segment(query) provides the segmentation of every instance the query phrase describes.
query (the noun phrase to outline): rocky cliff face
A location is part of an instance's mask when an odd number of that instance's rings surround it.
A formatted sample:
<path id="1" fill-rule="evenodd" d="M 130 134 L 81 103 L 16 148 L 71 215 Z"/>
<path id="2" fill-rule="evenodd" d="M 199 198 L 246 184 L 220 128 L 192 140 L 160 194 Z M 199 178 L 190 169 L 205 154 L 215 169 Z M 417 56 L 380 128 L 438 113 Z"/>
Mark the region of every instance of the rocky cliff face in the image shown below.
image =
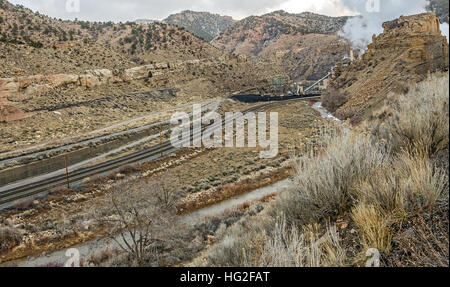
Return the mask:
<path id="1" fill-rule="evenodd" d="M 215 46 L 229 51 L 243 54 L 249 57 L 258 57 L 270 43 L 276 42 L 281 37 L 287 35 L 325 34 L 334 34 L 344 26 L 348 18 L 344 17 L 334 18 L 311 13 L 292 14 L 282 11 L 277 11 L 261 16 L 251 16 L 240 21 L 225 31 L 216 39 L 212 42 Z"/>
<path id="2" fill-rule="evenodd" d="M 205 12 L 183 11 L 183 12 L 176 14 L 171 15 L 162 22 L 166 23 L 170 25 L 174 25 L 184 28 L 191 33 L 207 41 L 211 41 L 228 28 L 234 25 L 236 21 L 228 16 L 223 16 L 216 14 Z"/>
<path id="3" fill-rule="evenodd" d="M 222 33 L 222 34 L 211 43 L 220 49 L 248 57 L 253 61 L 261 61 L 282 67 L 293 80 L 313 80 L 324 76 L 334 64 L 349 54 L 350 46 L 341 40 L 336 34 L 345 24 L 349 17 L 331 17 L 310 13 L 292 14 L 282 11 L 276 11 L 262 16 L 251 16 L 240 21 Z"/>
<path id="4" fill-rule="evenodd" d="M 404 92 L 408 87 L 410 82 L 417 82 L 422 80 L 430 73 L 442 70 L 448 70 L 449 48 L 446 38 L 441 33 L 439 20 L 433 12 L 399 18 L 383 24 L 384 32 L 378 36 L 373 35 L 373 40 L 361 59 L 346 66 L 337 66 L 330 84 L 330 89 L 338 90 L 342 93 L 346 94 L 348 101 L 336 111 L 336 115 L 343 119 L 358 116 L 362 116 L 383 99 L 391 92 Z"/>

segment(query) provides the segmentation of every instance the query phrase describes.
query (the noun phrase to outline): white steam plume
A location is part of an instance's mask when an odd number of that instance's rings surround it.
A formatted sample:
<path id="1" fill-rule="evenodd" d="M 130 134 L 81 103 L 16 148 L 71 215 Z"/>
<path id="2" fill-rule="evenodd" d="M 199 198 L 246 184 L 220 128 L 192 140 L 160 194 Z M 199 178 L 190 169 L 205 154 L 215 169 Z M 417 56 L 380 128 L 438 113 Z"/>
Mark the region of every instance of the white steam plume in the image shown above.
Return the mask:
<path id="1" fill-rule="evenodd" d="M 443 36 L 446 36 L 447 40 L 448 43 L 449 41 L 449 24 L 447 23 L 442 23 L 440 27 L 441 31 Z"/>
<path id="2" fill-rule="evenodd" d="M 366 49 L 368 44 L 372 41 L 372 35 L 375 34 L 377 35 L 383 32 L 382 23 L 393 20 L 401 16 L 404 16 L 426 12 L 425 8 L 427 4 L 427 0 L 345 0 L 341 0 L 345 6 L 359 14 L 361 16 L 350 19 L 344 27 L 340 35 L 350 40 L 353 46 L 360 49 Z"/>

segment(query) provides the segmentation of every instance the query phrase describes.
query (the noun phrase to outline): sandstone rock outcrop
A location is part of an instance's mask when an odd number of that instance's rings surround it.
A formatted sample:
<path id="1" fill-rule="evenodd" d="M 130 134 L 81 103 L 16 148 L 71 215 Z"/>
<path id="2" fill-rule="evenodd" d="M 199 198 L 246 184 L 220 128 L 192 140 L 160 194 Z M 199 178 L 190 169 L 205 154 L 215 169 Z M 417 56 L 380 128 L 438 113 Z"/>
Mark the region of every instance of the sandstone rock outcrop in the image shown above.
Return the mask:
<path id="1" fill-rule="evenodd" d="M 378 103 L 382 101 L 390 92 L 402 92 L 406 90 L 411 82 L 417 82 L 422 80 L 430 73 L 442 70 L 448 70 L 449 62 L 449 48 L 446 38 L 441 34 L 439 21 L 434 13 L 424 13 L 416 15 L 401 17 L 383 24 L 384 32 L 378 36 L 373 35 L 373 40 L 360 60 L 354 62 L 347 66 L 336 66 L 330 85 L 330 89 L 339 90 L 348 96 L 348 101 L 337 110 L 336 114 L 341 120 L 357 116 L 362 116 Z"/>
<path id="2" fill-rule="evenodd" d="M 100 69 L 88 70 L 81 74 L 63 74 L 37 75 L 18 77 L 4 78 L 0 78 L 0 121 L 10 121 L 24 118 L 27 114 L 20 111 L 17 105 L 34 97 L 39 97 L 43 94 L 57 88 L 62 88 L 79 87 L 88 89 L 106 85 L 122 83 L 126 84 L 131 83 L 136 81 L 149 80 L 154 77 L 165 77 L 169 78 L 169 74 L 180 73 L 194 69 L 200 71 L 208 67 L 215 67 L 220 68 L 229 62 L 232 56 L 223 56 L 221 57 L 182 61 L 156 63 L 132 68 L 124 70 L 118 70 Z M 247 60 L 237 58 L 236 62 L 244 62 Z"/>

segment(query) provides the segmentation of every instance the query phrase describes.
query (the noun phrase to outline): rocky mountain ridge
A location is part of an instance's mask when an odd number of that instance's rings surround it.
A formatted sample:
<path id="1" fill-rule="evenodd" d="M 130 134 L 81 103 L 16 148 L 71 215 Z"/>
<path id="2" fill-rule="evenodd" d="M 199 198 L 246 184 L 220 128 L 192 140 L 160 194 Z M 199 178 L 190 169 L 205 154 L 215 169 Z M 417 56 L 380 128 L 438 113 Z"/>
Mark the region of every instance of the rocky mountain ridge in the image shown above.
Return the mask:
<path id="1" fill-rule="evenodd" d="M 0 72 L 0 77 L 35 74 L 75 72 L 79 73 L 89 69 L 101 69 L 105 68 L 119 69 L 165 61 L 182 61 L 223 56 L 224 53 L 183 29 L 158 22 L 151 24 L 144 24 L 140 25 L 133 22 L 121 23 L 115 23 L 109 22 L 99 23 L 79 21 L 62 21 L 36 13 L 22 6 L 15 6 L 5 0 L 0 0 L 0 57 L 4 63 L 4 68 Z"/>
<path id="2" fill-rule="evenodd" d="M 335 34 L 345 25 L 348 17 L 331 17 L 310 13 L 292 14 L 282 11 L 277 11 L 261 16 L 251 16 L 240 21 L 225 31 L 211 43 L 219 49 L 245 56 L 255 62 L 263 62 L 282 67 L 288 73 L 292 80 L 317 80 L 328 72 L 335 63 L 349 56 L 350 45 Z"/>
<path id="3" fill-rule="evenodd" d="M 231 17 L 227 16 L 223 16 L 218 14 L 214 14 L 207 12 L 198 12 L 188 10 L 175 14 L 171 15 L 162 21 L 164 23 L 184 28 L 191 33 L 207 41 L 211 41 L 218 36 L 224 31 L 235 24 L 236 21 Z"/>

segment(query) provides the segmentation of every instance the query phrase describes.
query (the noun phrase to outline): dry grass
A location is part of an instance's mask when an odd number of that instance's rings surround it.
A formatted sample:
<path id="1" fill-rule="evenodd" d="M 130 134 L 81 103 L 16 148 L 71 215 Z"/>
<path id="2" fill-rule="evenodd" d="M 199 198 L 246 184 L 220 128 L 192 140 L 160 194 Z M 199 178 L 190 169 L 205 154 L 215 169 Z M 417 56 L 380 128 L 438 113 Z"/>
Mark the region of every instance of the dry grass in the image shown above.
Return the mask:
<path id="1" fill-rule="evenodd" d="M 354 192 L 360 202 L 374 205 L 379 212 L 390 212 L 401 218 L 410 216 L 419 213 L 431 211 L 440 196 L 444 190 L 446 179 L 444 172 L 435 170 L 427 156 L 423 155 L 412 155 L 408 153 L 402 153 L 391 163 L 386 163 L 378 169 L 373 172 L 372 176 L 365 179 L 361 184 L 357 185 Z"/>
<path id="2" fill-rule="evenodd" d="M 264 236 L 264 248 L 257 265 L 261 267 L 275 267 L 279 266 L 288 267 L 309 267 L 332 266 L 345 266 L 346 256 L 345 252 L 340 245 L 339 235 L 335 226 L 328 227 L 325 234 L 321 235 L 320 228 L 317 226 L 309 225 L 300 233 L 297 228 L 289 228 L 285 220 L 280 220 L 276 225 L 272 236 Z M 254 264 L 249 265 L 254 267 Z"/>
<path id="3" fill-rule="evenodd" d="M 218 244 L 213 246 L 207 256 L 207 264 L 211 266 L 235 266 L 258 267 L 301 267 L 346 266 L 347 258 L 345 250 L 341 247 L 340 242 L 339 235 L 335 226 L 330 226 L 325 229 L 317 224 L 306 225 L 300 228 L 289 224 L 285 218 L 274 220 L 270 217 L 263 215 L 258 217 L 253 217 L 242 220 L 230 228 L 222 241 Z"/>
<path id="4" fill-rule="evenodd" d="M 382 166 L 386 159 L 380 147 L 373 144 L 369 136 L 355 133 L 349 130 L 345 130 L 337 137 L 331 137 L 326 151 L 320 156 L 308 155 L 297 160 L 297 175 L 295 179 L 295 188 L 290 192 L 282 195 L 275 210 L 286 214 L 288 221 L 297 221 L 303 224 L 342 214 L 353 206 L 352 190 L 354 185 L 358 180 L 370 178 L 374 170 Z"/>
<path id="5" fill-rule="evenodd" d="M 359 205 L 352 210 L 352 218 L 355 223 L 358 227 L 360 231 L 364 248 L 366 250 L 371 248 L 375 248 L 381 251 L 385 252 L 389 252 L 391 245 L 392 236 L 389 230 L 390 224 L 390 220 L 389 216 L 382 215 L 378 212 L 374 206 L 370 205 Z"/>
<path id="6" fill-rule="evenodd" d="M 409 152 L 428 152 L 432 155 L 444 148 L 449 142 L 449 73 L 442 75 L 433 75 L 421 83 L 404 95 L 400 95 L 394 94 L 389 96 L 384 108 L 377 113 L 381 120 L 375 122 L 376 127 L 374 130 L 378 135 L 383 137 L 390 141 L 393 152 L 400 152 L 405 150 Z M 387 119 L 383 118 L 388 115 Z"/>

